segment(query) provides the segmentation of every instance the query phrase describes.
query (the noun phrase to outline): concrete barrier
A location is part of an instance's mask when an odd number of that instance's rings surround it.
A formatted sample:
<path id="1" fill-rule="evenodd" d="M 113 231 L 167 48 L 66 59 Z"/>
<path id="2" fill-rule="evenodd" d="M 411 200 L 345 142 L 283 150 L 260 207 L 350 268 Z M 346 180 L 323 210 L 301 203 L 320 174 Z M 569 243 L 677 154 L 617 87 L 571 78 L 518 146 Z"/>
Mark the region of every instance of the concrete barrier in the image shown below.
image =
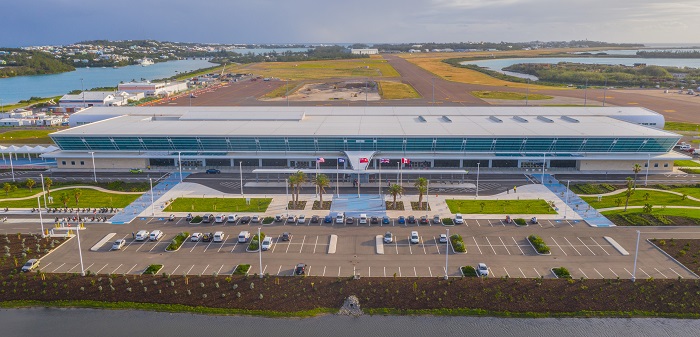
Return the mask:
<path id="1" fill-rule="evenodd" d="M 629 254 L 622 246 L 613 239 L 611 237 L 605 236 L 604 235 L 604 239 L 616 249 L 621 255 L 628 256 Z"/>
<path id="2" fill-rule="evenodd" d="M 376 253 L 380 255 L 383 255 L 384 253 L 383 235 L 376 235 L 375 239 L 376 243 Z"/>
<path id="3" fill-rule="evenodd" d="M 328 254 L 335 254 L 336 250 L 337 242 L 337 235 L 331 235 L 330 238 L 328 250 Z"/>
<path id="4" fill-rule="evenodd" d="M 93 246 L 90 249 L 90 251 L 98 251 L 104 244 L 112 239 L 116 234 L 117 233 L 109 233 L 99 241 Z"/>

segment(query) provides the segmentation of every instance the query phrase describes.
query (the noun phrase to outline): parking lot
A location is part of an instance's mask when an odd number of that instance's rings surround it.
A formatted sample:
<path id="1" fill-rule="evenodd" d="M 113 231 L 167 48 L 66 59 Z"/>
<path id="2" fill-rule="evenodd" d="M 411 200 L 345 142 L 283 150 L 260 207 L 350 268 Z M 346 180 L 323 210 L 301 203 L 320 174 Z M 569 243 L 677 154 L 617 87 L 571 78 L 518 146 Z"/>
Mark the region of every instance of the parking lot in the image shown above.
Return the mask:
<path id="1" fill-rule="evenodd" d="M 445 275 L 446 252 L 448 255 L 448 275 L 461 276 L 460 266 L 487 263 L 491 277 L 552 278 L 551 267 L 567 267 L 575 278 L 630 278 L 632 274 L 635 236 L 630 228 L 593 229 L 580 221 L 547 220 L 521 227 L 498 220 L 466 220 L 464 225 L 448 227 L 434 224 L 398 224 L 394 218 L 389 224 L 327 223 L 313 223 L 307 218 L 305 223 L 277 222 L 269 225 L 235 222 L 191 224 L 180 217 L 171 222 L 166 218 L 137 218 L 133 223 L 125 225 L 91 224 L 81 232 L 82 255 L 85 270 L 105 274 L 140 274 L 151 264 L 165 265 L 159 273 L 178 274 L 232 274 L 239 264 L 251 264 L 249 274 L 293 275 L 294 266 L 298 263 L 307 263 L 307 275 L 341 277 L 356 275 L 378 277 L 434 277 Z M 688 278 L 694 276 L 643 240 L 640 245 L 637 278 Z M 48 272 L 65 273 L 81 272 L 75 238 L 43 259 L 41 269 Z M 166 252 L 165 248 L 176 234 L 185 231 L 189 233 L 210 233 L 222 231 L 224 235 L 221 242 L 185 241 L 177 252 Z M 257 233 L 258 228 L 273 240 L 269 250 L 259 253 L 246 251 L 248 243 L 238 243 L 238 232 L 249 231 L 251 236 Z M 467 253 L 455 253 L 449 245 L 439 242 L 440 234 L 444 234 L 449 227 L 451 234 L 461 234 L 466 247 Z M 526 238 L 529 234 L 537 234 L 550 246 L 551 255 L 539 256 Z M 163 230 L 164 236 L 158 241 L 134 241 L 132 233 L 141 230 Z M 632 254 L 625 256 L 602 237 L 610 236 Z M 382 236 L 389 230 L 395 238 L 392 243 L 379 243 L 376 236 Z M 127 241 L 121 250 L 111 250 L 111 244 L 118 239 Z M 116 234 L 94 251 L 89 250 L 111 232 Z M 419 231 L 419 243 L 410 243 L 410 231 Z M 681 235 L 700 237 L 700 231 Z M 284 232 L 289 233 L 289 241 L 281 240 Z M 650 231 L 649 238 L 660 236 Z M 337 243 L 333 244 L 332 236 L 337 236 Z"/>

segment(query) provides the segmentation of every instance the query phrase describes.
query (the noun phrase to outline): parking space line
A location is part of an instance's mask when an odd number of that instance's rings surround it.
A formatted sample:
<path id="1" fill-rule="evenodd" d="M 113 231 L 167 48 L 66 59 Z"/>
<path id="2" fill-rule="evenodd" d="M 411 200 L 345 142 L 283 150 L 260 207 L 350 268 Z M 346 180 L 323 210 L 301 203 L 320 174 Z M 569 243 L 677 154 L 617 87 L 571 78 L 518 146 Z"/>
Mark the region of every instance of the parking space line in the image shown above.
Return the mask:
<path id="1" fill-rule="evenodd" d="M 81 264 L 79 263 L 77 263 L 77 264 L 68 270 L 67 273 L 69 273 L 75 268 Z"/>
<path id="2" fill-rule="evenodd" d="M 224 246 L 226 242 L 227 239 L 231 237 L 231 235 L 228 235 L 222 242 L 220 247 L 217 251 L 217 253 L 221 251 L 221 250 Z"/>
<path id="3" fill-rule="evenodd" d="M 610 267 L 609 270 L 616 276 L 614 277 L 619 277 Z"/>
<path id="4" fill-rule="evenodd" d="M 568 243 L 576 252 L 577 254 L 581 256 L 582 255 L 575 247 L 568 239 L 569 238 L 564 237 L 564 238 Z"/>
<path id="5" fill-rule="evenodd" d="M 293 235 L 290 234 L 290 237 L 288 242 L 287 243 L 287 248 L 285 252 L 286 253 L 288 253 L 288 251 L 291 245 L 293 239 Z"/>
<path id="6" fill-rule="evenodd" d="M 207 265 L 204 270 L 199 274 L 203 275 L 207 275 L 205 273 L 207 269 L 208 269 L 210 265 Z"/>
<path id="7" fill-rule="evenodd" d="M 90 268 L 91 267 L 95 264 L 94 263 L 90 265 L 83 270 L 88 271 Z"/>
<path id="8" fill-rule="evenodd" d="M 490 219 L 487 219 L 488 222 L 491 227 L 493 227 L 493 224 L 492 224 Z"/>
<path id="9" fill-rule="evenodd" d="M 584 243 L 580 237 L 578 237 L 576 238 L 580 240 L 579 241 L 594 255 L 597 255 L 589 248 L 591 247 L 589 247 Z"/>
<path id="10" fill-rule="evenodd" d="M 323 275 L 321 275 L 325 277 L 326 270 L 326 266 L 324 264 Z"/>
<path id="11" fill-rule="evenodd" d="M 574 225 L 568 220 L 564 220 L 572 227 L 574 227 Z"/>
<path id="12" fill-rule="evenodd" d="M 116 274 L 116 271 L 124 264 L 120 264 L 118 267 L 113 270 L 111 274 Z"/>
<path id="13" fill-rule="evenodd" d="M 593 268 L 596 273 L 598 273 L 599 276 L 604 279 L 605 277 L 595 268 Z"/>
<path id="14" fill-rule="evenodd" d="M 194 266 L 193 264 L 186 274 L 187 275 L 189 275 Z"/>
<path id="15" fill-rule="evenodd" d="M 278 235 L 278 236 L 275 241 L 272 247 L 271 253 L 274 253 L 274 251 L 277 245 L 278 244 L 281 237 L 281 235 Z"/>
<path id="16" fill-rule="evenodd" d="M 669 278 L 668 277 L 656 268 L 654 268 L 655 270 L 665 278 Z"/>
<path id="17" fill-rule="evenodd" d="M 340 277 L 341 273 L 341 266 L 339 266 L 338 277 Z"/>
<path id="18" fill-rule="evenodd" d="M 537 274 L 539 279 L 540 277 L 541 279 L 541 275 L 537 270 L 537 269 L 533 267 L 533 269 Z"/>
<path id="19" fill-rule="evenodd" d="M 307 271 L 309 276 L 313 276 L 311 274 L 311 266 L 308 266 L 308 267 Z"/>
<path id="20" fill-rule="evenodd" d="M 565 255 L 565 256 L 569 256 L 568 255 L 556 241 L 553 237 L 550 237 L 559 248 Z"/>
<path id="21" fill-rule="evenodd" d="M 505 244 L 500 236 L 498 237 L 505 249 L 507 250 L 508 254 L 508 255 L 512 255 L 511 254 L 509 250 L 505 245 Z"/>
<path id="22" fill-rule="evenodd" d="M 630 271 L 625 268 L 622 268 L 626 271 L 627 271 L 630 276 L 634 276 L 633 275 Z"/>
<path id="23" fill-rule="evenodd" d="M 233 249 L 232 247 L 231 253 L 233 253 L 238 244 L 237 240 L 234 244 Z"/>
<path id="24" fill-rule="evenodd" d="M 260 275 L 264 275 L 267 267 L 267 265 L 265 265 L 262 270 L 260 274 Z"/>
<path id="25" fill-rule="evenodd" d="M 144 241 L 145 242 L 141 242 L 139 246 L 136 250 L 137 252 L 144 246 L 146 242 Z"/>
<path id="26" fill-rule="evenodd" d="M 429 271 L 430 277 L 433 277 L 433 275 L 430 267 L 428 267 Z"/>
<path id="27" fill-rule="evenodd" d="M 204 251 L 205 252 L 207 251 L 210 245 L 214 243 L 213 239 L 212 241 L 209 242 L 205 248 Z"/>
<path id="28" fill-rule="evenodd" d="M 201 238 L 196 242 L 195 243 L 195 244 L 190 251 L 191 252 L 195 249 L 197 245 L 201 242 Z"/>
<path id="29" fill-rule="evenodd" d="M 677 275 L 679 276 L 677 277 L 683 278 L 682 276 L 673 269 L 672 268 L 668 268 Z"/>
<path id="30" fill-rule="evenodd" d="M 504 267 L 503 266 L 504 271 L 505 271 L 507 276 L 510 278 L 510 277 L 509 273 L 508 273 L 506 268 Z"/>
<path id="31" fill-rule="evenodd" d="M 49 267 L 52 263 L 53 262 L 49 262 L 49 263 L 45 265 L 40 269 L 43 269 L 48 268 L 48 265 Z"/>
<path id="32" fill-rule="evenodd" d="M 371 277 L 371 266 L 369 266 L 368 269 L 368 277 Z"/>
<path id="33" fill-rule="evenodd" d="M 412 249 L 410 239 L 410 235 L 408 238 L 409 242 L 408 246 L 410 251 L 410 254 L 412 254 Z"/>
<path id="34" fill-rule="evenodd" d="M 101 266 L 103 267 L 99 269 L 101 270 L 96 271 L 95 274 L 99 274 L 102 270 L 103 268 L 104 270 L 106 266 L 107 267 L 108 264 L 103 265 L 105 266 Z"/>
<path id="35" fill-rule="evenodd" d="M 398 269 L 399 273 L 399 277 L 402 277 L 401 269 L 399 265 Z"/>
<path id="36" fill-rule="evenodd" d="M 472 237 L 474 241 L 476 246 L 480 253 L 480 254 L 484 255 L 483 254 L 476 240 L 475 241 L 475 237 Z"/>
<path id="37" fill-rule="evenodd" d="M 283 265 L 280 265 L 278 270 L 277 275 L 280 275 L 281 270 L 282 266 Z"/>
<path id="38" fill-rule="evenodd" d="M 524 273 L 520 267 L 518 268 L 523 276 L 523 278 L 527 278 L 527 277 Z"/>
<path id="39" fill-rule="evenodd" d="M 415 265 L 413 268 L 414 270 L 414 277 L 417 277 L 417 273 Z"/>
<path id="40" fill-rule="evenodd" d="M 487 238 L 489 237 L 485 237 L 485 238 L 492 249 L 495 255 L 497 255 L 497 254 L 492 244 L 491 244 L 489 239 Z"/>
<path id="41" fill-rule="evenodd" d="M 126 274 L 128 274 L 135 268 L 137 268 L 135 267 L 139 264 L 135 264 L 132 268 L 127 271 Z"/>
<path id="42" fill-rule="evenodd" d="M 597 246 L 601 248 L 607 255 L 609 255 L 611 254 L 606 251 L 608 250 L 604 250 L 606 249 L 600 245 L 593 237 L 590 237 L 591 241 L 592 239 L 594 243 L 595 242 Z"/>
<path id="43" fill-rule="evenodd" d="M 588 279 L 588 277 L 583 271 L 581 268 L 578 268 L 581 273 L 583 274 L 586 279 Z"/>
<path id="44" fill-rule="evenodd" d="M 177 270 L 180 266 L 179 264 L 170 274 L 170 275 L 174 275 Z"/>
<path id="45" fill-rule="evenodd" d="M 221 266 L 217 272 L 215 273 L 218 275 L 219 275 L 224 266 L 225 265 L 221 265 Z"/>
<path id="46" fill-rule="evenodd" d="M 386 267 L 385 266 L 383 267 L 384 277 L 386 277 Z"/>
<path id="47" fill-rule="evenodd" d="M 303 249 L 303 247 L 305 240 L 306 235 L 304 235 L 303 239 L 301 244 L 299 253 L 301 253 Z"/>
<path id="48" fill-rule="evenodd" d="M 314 246 L 313 254 L 315 254 L 317 245 L 318 243 L 318 235 L 315 243 Z"/>
<path id="49" fill-rule="evenodd" d="M 150 249 L 149 250 L 150 253 L 153 249 L 155 249 L 156 246 L 162 242 L 164 241 L 159 241 L 161 240 L 157 241 L 156 241 L 154 246 Z M 162 239 L 165 239 L 165 235 L 164 235 Z"/>
<path id="50" fill-rule="evenodd" d="M 524 252 L 520 246 L 517 242 L 517 240 L 513 237 L 511 237 L 513 240 L 516 246 L 517 247 L 518 247 L 521 252 L 522 255 L 525 255 Z"/>
<path id="51" fill-rule="evenodd" d="M 434 237 L 434 240 L 438 254 L 442 254 L 440 252 L 440 250 L 437 238 L 434 235 L 433 239 Z"/>
<path id="52" fill-rule="evenodd" d="M 424 252 L 424 254 L 428 255 L 427 254 L 427 253 L 424 242 L 423 237 L 420 237 L 420 242 L 423 248 Z"/>
<path id="53" fill-rule="evenodd" d="M 54 272 L 54 273 L 64 265 L 67 263 L 64 263 L 62 264 L 53 270 L 52 272 Z"/>
<path id="54" fill-rule="evenodd" d="M 479 227 L 480 225 L 480 224 L 478 220 L 479 219 L 475 219 L 476 222 Z"/>
<path id="55" fill-rule="evenodd" d="M 652 277 L 647 273 L 640 267 L 641 268 L 637 268 L 644 273 L 647 277 L 648 278 Z"/>

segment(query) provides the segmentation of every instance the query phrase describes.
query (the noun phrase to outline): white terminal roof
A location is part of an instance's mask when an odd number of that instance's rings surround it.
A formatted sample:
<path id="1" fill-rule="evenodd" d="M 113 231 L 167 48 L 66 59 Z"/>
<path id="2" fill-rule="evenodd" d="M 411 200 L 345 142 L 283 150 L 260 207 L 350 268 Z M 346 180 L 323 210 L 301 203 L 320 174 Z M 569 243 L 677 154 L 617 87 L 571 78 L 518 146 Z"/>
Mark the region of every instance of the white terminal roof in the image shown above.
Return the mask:
<path id="1" fill-rule="evenodd" d="M 678 137 L 678 135 L 658 129 L 635 124 L 636 120 L 653 121 L 662 127 L 664 121 L 663 116 L 645 108 L 631 107 L 487 107 L 94 107 L 75 114 L 71 117 L 98 117 L 104 114 L 104 120 L 57 132 L 51 135 L 60 136 L 200 136 L 226 137 L 255 136 L 266 137 L 301 136 L 394 137 L 417 136 L 464 137 L 629 137 Z"/>

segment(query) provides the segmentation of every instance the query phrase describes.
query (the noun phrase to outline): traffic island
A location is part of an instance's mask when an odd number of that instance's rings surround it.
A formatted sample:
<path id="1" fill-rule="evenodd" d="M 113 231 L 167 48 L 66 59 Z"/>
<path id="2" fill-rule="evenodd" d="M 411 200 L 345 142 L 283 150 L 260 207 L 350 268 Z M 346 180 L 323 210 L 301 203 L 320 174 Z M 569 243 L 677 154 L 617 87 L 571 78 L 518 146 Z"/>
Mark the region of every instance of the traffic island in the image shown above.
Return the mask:
<path id="1" fill-rule="evenodd" d="M 412 210 L 417 211 L 429 211 L 431 210 L 430 205 L 426 202 L 419 203 L 417 202 L 411 202 L 411 206 Z"/>
<path id="2" fill-rule="evenodd" d="M 323 203 L 322 203 L 319 201 L 314 201 L 313 203 L 312 210 L 330 210 L 331 208 L 332 201 L 323 201 Z"/>
<path id="3" fill-rule="evenodd" d="M 396 201 L 395 203 L 392 201 L 387 201 L 385 202 L 386 208 L 386 210 L 392 210 L 390 211 L 397 210 L 403 211 L 405 210 L 404 206 L 403 201 Z"/>
<path id="4" fill-rule="evenodd" d="M 306 201 L 300 201 L 296 202 L 290 201 L 288 204 L 287 209 L 290 210 L 304 210 L 306 207 Z"/>

